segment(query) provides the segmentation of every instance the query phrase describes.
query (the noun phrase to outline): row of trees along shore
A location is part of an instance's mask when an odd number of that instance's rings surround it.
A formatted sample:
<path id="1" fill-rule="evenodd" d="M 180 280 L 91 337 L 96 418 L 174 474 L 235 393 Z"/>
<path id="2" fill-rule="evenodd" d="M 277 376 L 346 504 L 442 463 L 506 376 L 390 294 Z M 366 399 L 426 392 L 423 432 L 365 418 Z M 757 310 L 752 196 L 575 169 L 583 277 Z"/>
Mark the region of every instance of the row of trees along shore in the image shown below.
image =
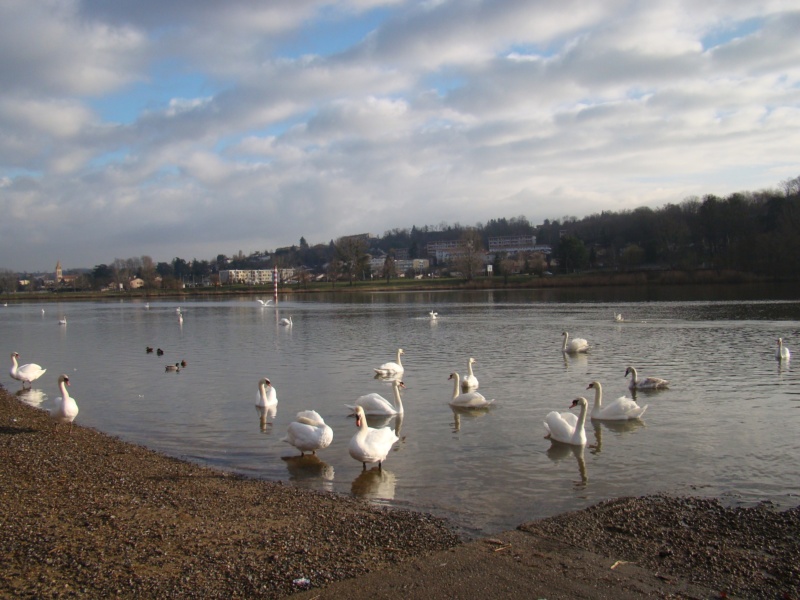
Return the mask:
<path id="1" fill-rule="evenodd" d="M 171 263 L 155 262 L 148 256 L 115 260 L 110 264 L 101 264 L 76 279 L 70 289 L 98 289 L 139 277 L 151 288 L 159 277 L 163 288 L 176 288 L 186 284 L 215 282 L 220 269 L 246 269 L 296 268 L 305 278 L 324 273 L 330 280 L 394 276 L 394 254 L 401 248 L 412 258 L 427 258 L 426 247 L 430 241 L 463 240 L 470 250 L 456 265 L 433 265 L 436 270 L 452 268 L 468 279 L 483 271 L 477 267 L 491 236 L 535 236 L 537 244 L 552 247 L 551 256 L 494 256 L 495 274 L 507 276 L 510 272 L 540 273 L 552 267 L 557 274 L 588 270 L 691 269 L 708 268 L 737 271 L 778 278 L 800 278 L 800 176 L 780 182 L 780 189 L 735 193 L 725 198 L 712 195 L 693 197 L 655 209 L 644 207 L 616 212 L 606 211 L 581 218 L 567 217 L 533 226 L 524 216 L 493 219 L 484 224 L 465 226 L 457 223 L 389 230 L 380 238 L 349 236 L 324 244 L 309 245 L 303 237 L 298 245 L 244 255 L 241 251 L 231 258 L 221 254 L 212 260 L 174 258 Z M 368 254 L 385 253 L 386 260 L 380 273 L 370 273 Z"/>

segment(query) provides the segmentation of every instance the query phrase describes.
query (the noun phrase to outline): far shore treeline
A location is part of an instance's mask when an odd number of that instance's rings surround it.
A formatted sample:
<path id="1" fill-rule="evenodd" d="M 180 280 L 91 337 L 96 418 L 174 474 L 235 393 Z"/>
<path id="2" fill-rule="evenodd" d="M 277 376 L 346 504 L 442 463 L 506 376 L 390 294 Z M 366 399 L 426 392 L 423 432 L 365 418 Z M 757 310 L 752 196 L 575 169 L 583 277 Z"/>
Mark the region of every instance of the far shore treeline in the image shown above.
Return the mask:
<path id="1" fill-rule="evenodd" d="M 691 198 L 656 209 L 644 207 L 616 212 L 606 211 L 580 218 L 566 216 L 534 226 L 524 216 L 494 219 L 468 227 L 458 223 L 387 230 L 381 237 L 353 235 L 310 246 L 301 236 L 298 245 L 231 256 L 220 254 L 211 260 L 174 258 L 171 262 L 155 262 L 148 256 L 114 260 L 91 269 L 64 271 L 71 275 L 49 291 L 96 292 L 105 289 L 123 290 L 126 282 L 136 277 L 145 282 L 139 294 L 171 293 L 193 287 L 219 287 L 219 271 L 229 269 L 293 269 L 295 276 L 281 288 L 301 290 L 330 289 L 340 282 L 359 288 L 379 286 L 422 287 L 438 286 L 451 287 L 455 280 L 471 288 L 498 284 L 519 286 L 536 279 L 539 285 L 553 285 L 550 275 L 580 275 L 582 280 L 593 277 L 601 284 L 634 284 L 644 278 L 676 283 L 700 278 L 703 282 L 732 278 L 790 280 L 800 278 L 800 176 L 781 182 L 780 189 L 735 193 L 723 198 L 712 195 Z M 487 255 L 488 239 L 505 236 L 532 236 L 543 250 L 510 254 L 500 252 Z M 5 293 L 41 290 L 44 278 L 4 269 L 0 271 L 0 291 Z M 449 261 L 438 263 L 426 254 L 429 242 L 461 241 L 463 250 Z M 430 265 L 426 272 L 398 272 L 394 259 L 401 257 L 406 259 L 429 258 Z M 370 267 L 370 258 L 382 257 L 381 268 Z M 486 263 L 492 265 L 492 278 L 486 277 Z M 559 276 L 559 286 L 567 283 Z"/>

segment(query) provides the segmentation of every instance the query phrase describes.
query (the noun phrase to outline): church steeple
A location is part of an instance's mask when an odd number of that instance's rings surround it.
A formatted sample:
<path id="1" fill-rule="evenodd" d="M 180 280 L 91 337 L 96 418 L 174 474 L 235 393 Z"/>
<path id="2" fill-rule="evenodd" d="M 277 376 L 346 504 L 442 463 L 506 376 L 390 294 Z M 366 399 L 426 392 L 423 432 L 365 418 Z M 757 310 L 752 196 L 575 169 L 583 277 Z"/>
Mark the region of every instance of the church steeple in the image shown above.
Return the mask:
<path id="1" fill-rule="evenodd" d="M 55 279 L 56 283 L 60 282 L 61 281 L 63 277 L 61 264 L 59 259 L 57 263 L 55 270 Z"/>

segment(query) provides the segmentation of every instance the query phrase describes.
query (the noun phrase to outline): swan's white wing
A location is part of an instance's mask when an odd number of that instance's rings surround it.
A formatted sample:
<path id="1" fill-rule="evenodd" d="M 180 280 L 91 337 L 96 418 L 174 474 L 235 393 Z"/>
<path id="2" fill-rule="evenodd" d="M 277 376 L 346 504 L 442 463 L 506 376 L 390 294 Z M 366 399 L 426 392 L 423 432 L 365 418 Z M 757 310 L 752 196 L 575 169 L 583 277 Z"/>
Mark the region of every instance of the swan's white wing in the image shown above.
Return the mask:
<path id="1" fill-rule="evenodd" d="M 577 417 L 572 413 L 559 413 L 556 411 L 552 411 L 545 416 L 544 425 L 549 434 L 551 439 L 565 443 L 570 443 L 572 437 L 575 431 L 577 424 Z"/>
<path id="2" fill-rule="evenodd" d="M 452 399 L 450 403 L 453 406 L 457 406 L 471 408 L 486 406 L 492 403 L 495 400 L 487 400 L 480 392 L 467 392 L 459 395 Z"/>
<path id="3" fill-rule="evenodd" d="M 602 407 L 597 416 L 592 417 L 600 420 L 620 420 L 637 419 L 643 415 L 648 405 L 640 407 L 636 401 L 626 397 L 621 397 Z"/>
<path id="4" fill-rule="evenodd" d="M 366 415 L 379 415 L 396 414 L 397 412 L 393 404 L 377 393 L 371 393 L 358 397 L 354 405 L 345 405 L 349 408 L 354 411 L 357 406 L 362 406 Z"/>

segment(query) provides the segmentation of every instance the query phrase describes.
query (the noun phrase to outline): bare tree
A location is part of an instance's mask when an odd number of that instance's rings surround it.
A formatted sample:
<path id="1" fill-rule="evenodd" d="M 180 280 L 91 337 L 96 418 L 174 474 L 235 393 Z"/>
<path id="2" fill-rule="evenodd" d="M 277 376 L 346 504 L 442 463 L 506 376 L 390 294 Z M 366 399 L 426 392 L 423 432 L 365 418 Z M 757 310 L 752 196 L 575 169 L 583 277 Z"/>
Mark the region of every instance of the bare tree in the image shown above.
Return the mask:
<path id="1" fill-rule="evenodd" d="M 470 281 L 483 272 L 485 252 L 481 236 L 476 229 L 468 229 L 461 235 L 461 247 L 458 252 L 453 261 L 455 268 L 462 273 L 466 280 Z"/>

